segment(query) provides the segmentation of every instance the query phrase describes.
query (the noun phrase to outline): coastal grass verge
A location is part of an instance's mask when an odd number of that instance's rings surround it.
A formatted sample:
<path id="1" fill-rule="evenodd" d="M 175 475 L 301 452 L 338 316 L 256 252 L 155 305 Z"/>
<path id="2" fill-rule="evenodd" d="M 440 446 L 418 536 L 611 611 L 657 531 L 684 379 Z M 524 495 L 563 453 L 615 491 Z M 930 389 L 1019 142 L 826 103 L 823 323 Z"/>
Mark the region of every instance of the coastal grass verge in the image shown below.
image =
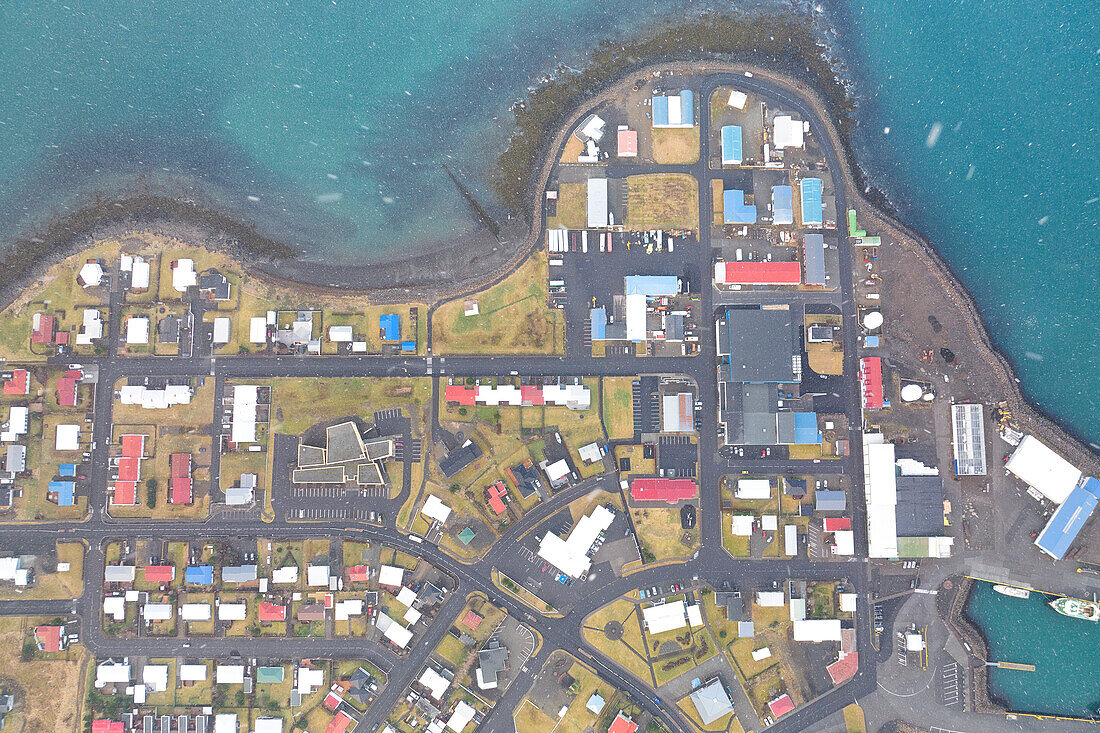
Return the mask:
<path id="1" fill-rule="evenodd" d="M 545 252 L 537 249 L 513 274 L 492 287 L 443 304 L 435 312 L 432 324 L 432 348 L 436 354 L 564 354 L 564 317 L 561 311 L 548 306 L 548 264 Z M 477 301 L 478 315 L 465 315 L 467 301 Z"/>

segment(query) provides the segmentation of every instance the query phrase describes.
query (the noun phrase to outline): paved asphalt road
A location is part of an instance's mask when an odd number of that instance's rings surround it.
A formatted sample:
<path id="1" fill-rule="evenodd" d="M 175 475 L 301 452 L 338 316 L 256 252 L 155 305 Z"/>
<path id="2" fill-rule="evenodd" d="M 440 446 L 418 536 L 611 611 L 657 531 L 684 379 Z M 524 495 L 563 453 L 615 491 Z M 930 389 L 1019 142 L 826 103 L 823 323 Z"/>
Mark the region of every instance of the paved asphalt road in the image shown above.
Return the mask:
<path id="1" fill-rule="evenodd" d="M 656 703 L 653 693 L 591 648 L 580 636 L 581 619 L 632 588 L 680 582 L 719 584 L 726 580 L 736 587 L 759 587 L 791 578 L 844 578 L 859 594 L 857 638 L 868 639 L 867 564 L 863 557 L 847 563 L 767 560 L 732 560 L 721 548 L 719 478 L 744 470 L 777 472 L 809 470 L 808 461 L 727 459 L 718 456 L 715 339 L 713 325 L 702 324 L 701 356 L 680 358 L 589 357 L 578 324 L 571 324 L 567 336 L 568 357 L 419 357 L 337 356 L 318 358 L 260 356 L 163 358 L 117 357 L 121 298 L 112 292 L 108 355 L 83 360 L 100 368 L 96 390 L 89 516 L 83 523 L 42 523 L 0 533 L 0 549 L 27 552 L 29 547 L 47 548 L 55 539 L 82 539 L 88 544 L 83 595 L 71 601 L 0 601 L 0 614 L 77 614 L 83 621 L 83 641 L 93 653 L 103 656 L 171 656 L 223 658 L 235 653 L 248 657 L 302 657 L 365 658 L 389 673 L 389 683 L 355 730 L 373 732 L 404 692 L 470 592 L 479 591 L 539 631 L 545 644 L 489 715 L 484 730 L 511 730 L 509 716 L 543 662 L 557 648 L 579 655 L 677 732 L 693 730 L 669 699 Z M 500 591 L 489 580 L 493 567 L 521 575 L 523 560 L 511 550 L 513 540 L 596 484 L 592 479 L 559 494 L 510 528 L 480 562 L 465 566 L 429 543 L 415 544 L 391 525 L 377 526 L 354 521 L 289 522 L 278 507 L 272 522 L 215 516 L 200 524 L 114 520 L 106 515 L 113 384 L 122 377 L 214 376 L 219 395 L 227 381 L 263 377 L 504 376 L 513 371 L 534 376 L 633 375 L 640 373 L 684 374 L 697 382 L 703 403 L 700 425 L 701 548 L 696 559 L 686 563 L 643 570 L 626 579 L 606 578 L 585 584 L 582 596 L 563 619 L 541 619 Z M 177 538 L 319 536 L 369 540 L 412 552 L 452 575 L 457 587 L 429 629 L 405 657 L 398 658 L 387 647 L 362 639 L 321 640 L 256 638 L 118 639 L 106 636 L 100 628 L 104 541 L 121 537 Z M 862 492 L 860 412 L 855 384 L 857 323 L 852 291 L 852 247 L 843 230 L 840 235 L 841 290 L 814 300 L 836 304 L 843 312 L 846 381 L 841 395 L 852 431 L 851 456 L 839 464 L 831 462 L 829 472 L 844 470 L 852 477 L 855 498 Z M 776 722 L 772 731 L 799 731 L 876 688 L 873 655 L 861 655 L 860 673 L 850 682 Z M 839 170 L 839 160 L 811 107 L 762 79 L 713 74 L 703 82 L 696 98 L 707 101 L 718 85 L 734 83 L 746 91 L 761 93 L 809 121 L 831 170 Z M 699 179 L 700 222 L 710 222 L 709 149 L 709 112 L 698 115 L 703 150 L 698 164 L 677 167 Z M 711 269 L 710 230 L 703 226 L 698 247 L 699 266 L 704 274 Z M 863 512 L 859 501 L 852 501 L 858 547 L 865 547 Z M 714 313 L 715 290 L 703 286 L 699 313 Z M 393 521 L 400 502 L 380 499 L 372 503 Z M 836 212 L 847 211 L 843 185 L 836 186 Z M 795 302 L 796 296 L 777 293 L 772 300 Z M 196 303 L 197 319 L 201 320 L 202 303 Z"/>

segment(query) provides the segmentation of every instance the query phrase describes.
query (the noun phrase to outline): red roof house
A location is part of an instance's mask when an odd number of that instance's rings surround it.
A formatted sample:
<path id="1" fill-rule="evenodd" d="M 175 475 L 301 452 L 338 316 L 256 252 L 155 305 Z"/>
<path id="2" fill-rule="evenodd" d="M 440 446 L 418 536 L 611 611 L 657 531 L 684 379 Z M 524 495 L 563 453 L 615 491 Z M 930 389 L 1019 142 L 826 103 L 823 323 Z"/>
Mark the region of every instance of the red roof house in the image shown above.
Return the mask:
<path id="1" fill-rule="evenodd" d="M 119 458 L 118 467 L 118 480 L 126 482 L 137 482 L 140 478 L 140 459 L 133 457 L 124 457 Z"/>
<path id="2" fill-rule="evenodd" d="M 13 371 L 12 377 L 4 382 L 3 394 L 8 395 L 25 395 L 29 393 L 29 372 L 24 369 L 17 369 Z"/>
<path id="3" fill-rule="evenodd" d="M 349 726 L 354 724 L 355 720 L 342 711 L 338 712 L 326 728 L 324 733 L 345 733 Z"/>
<path id="4" fill-rule="evenodd" d="M 693 479 L 643 478 L 631 480 L 631 498 L 635 501 L 661 501 L 673 504 L 679 501 L 694 498 L 697 494 L 697 486 Z"/>
<path id="5" fill-rule="evenodd" d="M 608 729 L 608 733 L 637 733 L 638 725 L 634 722 L 620 710 L 611 725 Z"/>
<path id="6" fill-rule="evenodd" d="M 92 722 L 91 733 L 124 733 L 124 726 L 122 722 L 99 719 Z"/>
<path id="7" fill-rule="evenodd" d="M 262 623 L 277 622 L 286 620 L 286 606 L 264 602 L 260 604 L 258 610 L 258 620 Z"/>
<path id="8" fill-rule="evenodd" d="M 51 315 L 35 314 L 33 323 L 32 338 L 31 336 L 32 343 L 39 344 L 43 344 L 54 343 L 55 318 Z"/>
<path id="9" fill-rule="evenodd" d="M 145 582 L 150 582 L 161 583 L 174 581 L 175 575 L 175 565 L 151 565 L 144 568 L 144 578 Z"/>
<path id="10" fill-rule="evenodd" d="M 487 488 L 486 491 L 489 505 L 497 515 L 503 514 L 506 510 L 505 506 L 502 500 L 507 494 L 507 490 L 505 485 L 502 481 L 498 481 L 497 483 Z"/>
<path id="11" fill-rule="evenodd" d="M 823 528 L 825 532 L 832 532 L 852 529 L 851 528 L 851 519 L 845 517 L 837 518 L 833 517 L 823 518 Z"/>
<path id="12" fill-rule="evenodd" d="M 141 434 L 128 434 L 122 436 L 121 440 L 122 450 L 122 455 L 126 457 L 141 458 L 143 455 L 143 449 L 145 436 Z"/>
<path id="13" fill-rule="evenodd" d="M 36 642 L 39 649 L 48 652 L 59 652 L 62 648 L 63 630 L 61 626 L 51 625 L 42 625 L 35 627 L 34 632 Z"/>
<path id="14" fill-rule="evenodd" d="M 466 613 L 462 621 L 462 624 L 472 631 L 476 631 L 483 620 L 483 617 L 471 610 Z"/>
<path id="15" fill-rule="evenodd" d="M 858 670 L 858 653 L 854 652 L 848 653 L 841 652 L 837 661 L 827 666 L 826 669 L 832 680 L 834 685 L 838 685 L 852 678 Z"/>
<path id="16" fill-rule="evenodd" d="M 621 129 L 617 131 L 617 153 L 618 157 L 633 157 L 637 156 L 638 140 L 638 134 L 636 130 L 623 130 Z"/>
<path id="17" fill-rule="evenodd" d="M 170 501 L 175 504 L 191 504 L 193 500 L 191 472 L 191 464 L 192 458 L 190 453 L 178 453 L 170 455 L 170 468 L 171 472 L 170 485 Z"/>
<path id="18" fill-rule="evenodd" d="M 471 406 L 475 405 L 476 395 L 476 388 L 457 385 L 450 385 L 445 388 L 445 398 L 447 402 L 455 402 L 461 405 L 467 406 Z"/>
<path id="19" fill-rule="evenodd" d="M 801 274 L 800 263 L 794 262 L 752 261 L 754 262 L 724 262 L 724 278 L 722 282 L 729 284 L 791 285 L 798 285 L 801 281 Z"/>
<path id="20" fill-rule="evenodd" d="M 545 400 L 542 387 L 529 385 L 521 385 L 520 388 L 521 399 L 525 404 L 529 404 L 535 406 L 545 404 Z"/>
<path id="21" fill-rule="evenodd" d="M 863 408 L 874 410 L 883 409 L 884 405 L 881 357 L 865 357 L 861 359 L 859 374 L 863 404 Z"/>
<path id="22" fill-rule="evenodd" d="M 336 710 L 343 701 L 341 697 L 334 692 L 330 691 L 323 700 L 323 706 L 331 712 L 335 712 Z"/>
<path id="23" fill-rule="evenodd" d="M 58 345 L 68 345 L 70 337 L 70 331 L 59 331 L 54 334 L 54 343 Z"/>
<path id="24" fill-rule="evenodd" d="M 77 379 L 66 376 L 57 379 L 58 404 L 63 407 L 72 407 L 76 406 L 77 392 Z"/>
<path id="25" fill-rule="evenodd" d="M 777 718 L 785 714 L 794 710 L 795 706 L 788 693 L 783 695 L 769 702 L 768 706 L 773 716 Z"/>
<path id="26" fill-rule="evenodd" d="M 369 566 L 365 565 L 358 565 L 347 568 L 350 582 L 366 582 L 369 578 Z"/>
<path id="27" fill-rule="evenodd" d="M 131 506 L 136 504 L 136 482 L 132 481 L 116 481 L 114 487 L 114 492 L 111 501 L 112 505 L 127 505 Z"/>

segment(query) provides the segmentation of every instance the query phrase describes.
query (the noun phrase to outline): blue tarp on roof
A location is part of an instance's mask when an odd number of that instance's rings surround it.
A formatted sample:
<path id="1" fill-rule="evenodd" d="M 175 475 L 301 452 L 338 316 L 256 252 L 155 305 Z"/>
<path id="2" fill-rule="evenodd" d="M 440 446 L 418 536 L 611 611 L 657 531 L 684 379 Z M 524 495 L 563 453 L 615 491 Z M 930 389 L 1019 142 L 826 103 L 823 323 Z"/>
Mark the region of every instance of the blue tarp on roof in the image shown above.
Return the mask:
<path id="1" fill-rule="evenodd" d="M 672 296 L 679 294 L 678 277 L 670 275 L 637 275 L 624 277 L 624 295 L 641 294 L 649 297 Z"/>
<path id="2" fill-rule="evenodd" d="M 722 161 L 723 165 L 735 165 L 742 163 L 742 130 L 740 126 L 730 125 L 722 127 Z"/>
<path id="3" fill-rule="evenodd" d="M 1056 559 L 1061 559 L 1068 550 L 1100 501 L 1100 480 L 1090 477 L 1081 485 L 1077 486 L 1055 512 L 1035 541 L 1038 547 Z"/>
<path id="4" fill-rule="evenodd" d="M 801 181 L 801 195 L 802 217 L 803 224 L 821 226 L 823 214 L 822 193 L 822 180 L 815 178 L 806 178 Z"/>
<path id="5" fill-rule="evenodd" d="M 653 126 L 668 125 L 668 97 L 662 96 L 653 96 L 652 101 Z"/>
<path id="6" fill-rule="evenodd" d="M 381 315 L 379 320 L 380 324 L 380 328 L 383 332 L 383 340 L 390 341 L 396 341 L 400 340 L 400 333 L 399 316 L 394 314 Z"/>
<path id="7" fill-rule="evenodd" d="M 401 343 L 401 352 L 416 352 L 416 341 L 405 341 Z"/>
<path id="8" fill-rule="evenodd" d="M 59 469 L 59 475 L 63 477 L 76 477 L 76 465 L 71 463 L 61 463 Z"/>
<path id="9" fill-rule="evenodd" d="M 694 125 L 693 104 L 693 92 L 690 90 L 682 90 L 680 93 L 681 109 L 681 122 L 685 125 Z"/>
<path id="10" fill-rule="evenodd" d="M 724 222 L 732 224 L 754 224 L 757 220 L 756 206 L 745 204 L 745 193 L 740 190 L 725 190 L 723 194 L 723 204 Z"/>
<path id="11" fill-rule="evenodd" d="M 605 308 L 601 307 L 590 309 L 591 340 L 604 340 L 606 337 L 606 325 L 607 321 Z"/>
<path id="12" fill-rule="evenodd" d="M 197 585 L 213 585 L 213 566 L 207 565 L 201 565 L 199 566 L 188 566 L 185 570 L 185 583 Z"/>
<path id="13" fill-rule="evenodd" d="M 804 445 L 810 445 L 821 444 L 822 440 L 822 436 L 818 429 L 818 425 L 817 414 L 813 412 L 807 413 L 795 413 L 795 444 Z"/>
<path id="14" fill-rule="evenodd" d="M 793 190 L 791 186 L 786 185 L 772 186 L 773 224 L 779 225 L 786 224 L 793 224 Z"/>
<path id="15" fill-rule="evenodd" d="M 57 502 L 58 506 L 73 506 L 75 502 L 75 482 L 71 481 L 50 481 L 48 485 L 48 492 L 56 492 L 58 496 Z"/>

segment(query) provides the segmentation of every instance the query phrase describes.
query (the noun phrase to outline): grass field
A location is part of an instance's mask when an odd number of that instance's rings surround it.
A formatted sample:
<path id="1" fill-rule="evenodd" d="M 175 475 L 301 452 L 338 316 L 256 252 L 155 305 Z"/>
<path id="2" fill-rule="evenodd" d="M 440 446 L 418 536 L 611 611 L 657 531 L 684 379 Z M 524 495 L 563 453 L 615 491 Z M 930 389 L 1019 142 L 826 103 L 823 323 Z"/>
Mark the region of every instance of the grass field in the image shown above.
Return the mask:
<path id="1" fill-rule="evenodd" d="M 633 437 L 634 431 L 633 396 L 632 387 L 635 381 L 633 377 L 606 377 L 602 379 L 603 401 L 603 418 L 609 439 L 629 439 Z"/>
<path id="2" fill-rule="evenodd" d="M 620 599 L 598 610 L 585 620 L 582 627 L 582 634 L 585 640 L 630 673 L 648 685 L 653 683 L 653 680 L 638 626 L 637 606 L 629 600 Z M 603 631 L 610 622 L 616 622 L 622 626 L 623 633 L 620 639 L 609 638 Z"/>
<path id="3" fill-rule="evenodd" d="M 696 230 L 699 225 L 699 195 L 697 180 L 689 174 L 659 173 L 627 177 L 628 197 L 625 226 L 629 229 L 638 230 L 661 229 L 672 230 L 681 229 Z"/>
<path id="4" fill-rule="evenodd" d="M 56 547 L 58 563 L 70 563 L 67 571 L 38 574 L 33 588 L 24 589 L 22 593 L 16 593 L 12 587 L 5 587 L 0 593 L 0 599 L 38 600 L 57 599 L 73 599 L 80 595 L 83 589 L 83 581 L 82 572 L 83 566 L 84 544 L 77 542 L 57 542 Z"/>
<path id="5" fill-rule="evenodd" d="M 724 224 L 724 199 L 723 194 L 724 184 L 722 179 L 718 178 L 711 180 L 710 184 L 711 188 L 711 195 L 713 214 L 712 226 L 715 228 L 721 228 Z"/>
<path id="6" fill-rule="evenodd" d="M 652 130 L 652 140 L 653 156 L 656 163 L 661 164 L 691 164 L 698 161 L 700 154 L 700 133 L 697 127 L 690 128 L 657 128 Z"/>
<path id="7" fill-rule="evenodd" d="M 867 729 L 864 712 L 856 702 L 843 707 L 843 714 L 845 722 L 846 733 L 866 733 Z"/>
<path id="8" fill-rule="evenodd" d="M 698 532 L 694 530 L 682 530 L 680 523 L 680 510 L 676 508 L 631 508 L 631 515 L 645 559 L 649 562 L 658 562 L 671 559 L 688 558 L 698 547 Z M 691 536 L 690 544 L 685 545 L 682 539 L 686 534 Z M 645 558 L 646 551 L 653 555 Z"/>
<path id="9" fill-rule="evenodd" d="M 35 625 L 50 622 L 50 618 L 0 617 L 0 660 L 3 660 L 4 677 L 11 681 L 5 692 L 15 692 L 18 707 L 5 718 L 5 730 L 17 733 L 21 731 L 40 733 L 70 733 L 79 727 L 85 687 L 81 680 L 88 657 L 82 646 L 77 645 L 49 660 L 20 661 L 23 644 L 32 632 Z"/>
<path id="10" fill-rule="evenodd" d="M 488 289 L 443 305 L 435 312 L 433 320 L 433 351 L 440 354 L 497 354 L 514 353 L 555 354 L 564 353 L 564 316 L 560 310 L 548 307 L 548 267 L 546 253 L 537 249 L 518 270 L 502 282 Z M 464 316 L 464 303 L 466 299 L 478 300 L 479 316 Z"/>
<path id="11" fill-rule="evenodd" d="M 583 183 L 564 183 L 559 185 L 558 192 L 558 199 L 555 216 L 547 218 L 547 229 L 565 228 L 570 229 L 584 229 L 587 224 L 587 185 Z"/>

